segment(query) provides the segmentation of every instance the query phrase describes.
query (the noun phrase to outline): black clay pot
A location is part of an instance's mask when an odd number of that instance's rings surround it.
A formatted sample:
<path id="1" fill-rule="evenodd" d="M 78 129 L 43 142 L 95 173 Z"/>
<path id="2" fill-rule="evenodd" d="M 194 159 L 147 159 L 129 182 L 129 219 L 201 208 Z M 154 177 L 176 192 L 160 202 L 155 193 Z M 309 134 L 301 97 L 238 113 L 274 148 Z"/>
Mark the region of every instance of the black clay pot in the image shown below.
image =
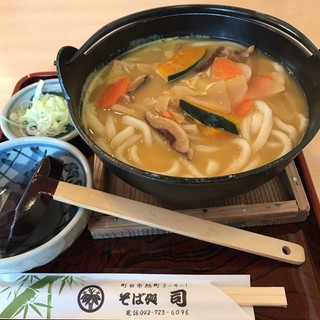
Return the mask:
<path id="1" fill-rule="evenodd" d="M 105 26 L 94 34 L 79 50 L 69 46 L 61 48 L 58 54 L 56 63 L 59 79 L 68 101 L 71 117 L 80 135 L 98 157 L 119 177 L 130 184 L 146 192 L 162 198 L 183 202 L 204 203 L 208 201 L 240 194 L 249 191 L 266 182 L 281 172 L 310 141 L 318 131 L 320 126 L 320 55 L 318 49 L 300 32 L 290 25 L 273 17 L 253 11 L 234 7 L 206 5 L 187 5 L 158 8 L 133 14 L 117 20 Z M 213 178 L 185 178 L 169 177 L 144 171 L 125 164 L 113 158 L 100 149 L 86 134 L 81 118 L 81 93 L 83 85 L 91 72 L 129 50 L 139 45 L 155 39 L 190 36 L 208 36 L 212 38 L 229 40 L 248 45 L 253 44 L 257 47 L 282 63 L 296 78 L 301 85 L 308 100 L 310 121 L 304 137 L 300 143 L 291 151 L 277 160 L 256 169 L 238 174 Z"/>

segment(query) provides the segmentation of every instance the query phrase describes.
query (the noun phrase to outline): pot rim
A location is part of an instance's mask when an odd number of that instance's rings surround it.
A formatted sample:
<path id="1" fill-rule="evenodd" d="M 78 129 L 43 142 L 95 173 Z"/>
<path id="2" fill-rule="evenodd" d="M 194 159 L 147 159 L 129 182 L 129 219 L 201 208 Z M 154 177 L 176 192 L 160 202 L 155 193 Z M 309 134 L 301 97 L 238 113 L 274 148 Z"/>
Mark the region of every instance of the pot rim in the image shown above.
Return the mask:
<path id="1" fill-rule="evenodd" d="M 239 19 L 246 19 L 259 24 L 265 24 L 266 27 L 270 27 L 281 32 L 285 36 L 294 40 L 310 52 L 320 58 L 320 54 L 318 49 L 309 38 L 305 36 L 302 32 L 287 22 L 274 16 L 250 9 L 235 6 L 223 5 L 199 4 L 185 4 L 181 5 L 163 6 L 140 11 L 119 18 L 105 25 L 98 30 L 81 46 L 68 62 L 71 63 L 79 57 L 80 55 L 87 54 L 106 36 L 122 28 L 143 20 L 152 20 L 156 18 L 163 18 L 167 16 L 194 14 L 221 15 L 232 17 Z"/>

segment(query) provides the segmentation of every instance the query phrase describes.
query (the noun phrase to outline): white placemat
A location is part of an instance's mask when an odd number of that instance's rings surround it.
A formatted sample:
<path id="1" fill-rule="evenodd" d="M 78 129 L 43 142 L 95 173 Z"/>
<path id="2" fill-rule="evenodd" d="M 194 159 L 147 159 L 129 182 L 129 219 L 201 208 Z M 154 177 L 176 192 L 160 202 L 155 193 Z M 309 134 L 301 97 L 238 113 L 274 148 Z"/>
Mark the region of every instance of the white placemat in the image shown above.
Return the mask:
<path id="1" fill-rule="evenodd" d="M 109 320 L 138 319 L 152 320 L 156 319 L 163 320 L 171 319 L 184 320 L 232 320 L 250 320 L 255 319 L 253 309 L 249 307 L 243 308 L 239 306 L 218 287 L 231 286 L 250 286 L 250 275 L 197 275 L 117 274 L 26 274 L 6 274 L 0 275 L 0 319 L 14 318 L 41 319 L 102 319 Z"/>

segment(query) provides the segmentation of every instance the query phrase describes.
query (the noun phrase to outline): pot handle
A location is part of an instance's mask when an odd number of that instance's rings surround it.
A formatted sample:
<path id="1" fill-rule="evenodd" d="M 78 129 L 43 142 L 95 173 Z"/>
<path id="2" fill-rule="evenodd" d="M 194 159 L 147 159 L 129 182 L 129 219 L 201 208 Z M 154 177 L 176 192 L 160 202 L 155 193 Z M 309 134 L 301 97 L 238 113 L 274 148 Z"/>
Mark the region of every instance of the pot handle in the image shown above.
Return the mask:
<path id="1" fill-rule="evenodd" d="M 79 57 L 85 54 L 107 35 L 120 28 L 136 22 L 140 21 L 140 19 L 148 18 L 153 19 L 154 17 L 151 13 L 156 10 L 151 9 L 145 11 L 132 14 L 118 19 L 112 22 L 107 24 L 101 28 L 88 39 L 78 50 L 65 64 L 70 64 Z"/>
<path id="2" fill-rule="evenodd" d="M 193 5 L 180 5 L 176 6 L 170 6 L 151 9 L 131 14 L 118 19 L 104 26 L 91 36 L 66 63 L 71 63 L 79 57 L 85 54 L 107 35 L 120 28 L 128 25 L 166 16 L 174 15 L 193 14 L 201 14 L 222 15 L 254 21 L 259 24 L 265 24 L 274 28 L 293 38 L 307 49 L 306 52 L 310 52 L 320 58 L 320 53 L 316 46 L 300 31 L 288 23 L 282 20 L 267 14 L 261 13 L 253 10 L 229 6 Z"/>

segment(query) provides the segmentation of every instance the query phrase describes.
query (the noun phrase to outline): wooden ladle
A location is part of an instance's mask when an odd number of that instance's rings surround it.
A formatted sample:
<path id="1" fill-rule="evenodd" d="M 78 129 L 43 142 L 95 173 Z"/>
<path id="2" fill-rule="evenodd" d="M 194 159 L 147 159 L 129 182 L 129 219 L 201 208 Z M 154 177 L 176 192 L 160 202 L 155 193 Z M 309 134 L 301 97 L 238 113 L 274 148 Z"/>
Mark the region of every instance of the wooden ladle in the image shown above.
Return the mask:
<path id="1" fill-rule="evenodd" d="M 51 199 L 102 213 L 171 232 L 223 246 L 296 265 L 302 264 L 305 260 L 304 250 L 300 245 L 286 241 L 262 235 L 187 215 L 166 209 L 106 193 L 101 191 L 57 180 L 58 173 L 62 170 L 63 162 L 49 155 L 43 159 L 28 186 L 15 211 L 15 216 L 11 230 L 11 236 L 8 243 L 9 248 L 18 245 L 21 232 L 30 233 L 41 218 L 39 214 L 45 209 Z"/>

